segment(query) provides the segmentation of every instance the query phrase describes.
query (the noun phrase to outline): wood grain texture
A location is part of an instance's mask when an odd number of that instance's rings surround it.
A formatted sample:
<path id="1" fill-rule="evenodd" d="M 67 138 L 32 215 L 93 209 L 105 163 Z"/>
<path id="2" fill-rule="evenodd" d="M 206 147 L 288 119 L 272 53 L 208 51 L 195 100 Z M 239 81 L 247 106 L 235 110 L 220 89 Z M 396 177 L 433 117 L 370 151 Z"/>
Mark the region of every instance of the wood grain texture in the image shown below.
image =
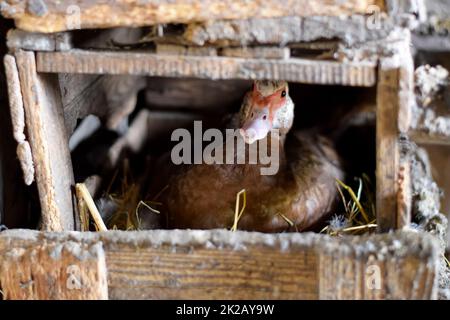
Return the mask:
<path id="1" fill-rule="evenodd" d="M 411 121 L 411 107 L 414 99 L 413 90 L 413 75 L 414 71 L 412 57 L 409 47 L 409 33 L 405 39 L 398 41 L 395 45 L 396 54 L 390 57 L 381 57 L 380 64 L 377 91 L 377 140 L 376 145 L 377 149 L 376 174 L 377 183 L 376 188 L 376 201 L 378 230 L 384 232 L 409 225 L 411 218 L 411 211 L 409 206 L 398 207 L 398 199 L 408 199 L 412 188 L 405 188 L 404 182 L 410 181 L 408 175 L 409 171 L 404 168 L 403 172 L 399 171 L 400 165 L 399 137 L 401 133 L 406 133 L 409 129 Z"/>
<path id="2" fill-rule="evenodd" d="M 368 62 L 344 63 L 329 61 L 298 59 L 275 60 L 231 58 L 227 57 L 203 57 L 168 55 L 160 55 L 149 53 L 115 52 L 101 52 L 77 50 L 73 50 L 66 52 L 37 52 L 37 66 L 39 72 L 64 73 L 145 75 L 146 76 L 183 77 L 191 77 L 209 79 L 280 79 L 289 81 L 316 84 L 334 84 L 354 86 L 374 86 L 376 79 L 375 70 L 377 64 Z"/>
<path id="3" fill-rule="evenodd" d="M 425 261 L 429 259 L 434 260 L 439 254 L 435 243 L 425 244 L 411 233 L 400 239 L 395 237 L 384 235 L 369 237 L 351 237 L 321 245 L 319 251 L 319 290 L 321 299 L 407 299 L 437 299 L 437 282 L 438 270 L 437 265 L 426 265 Z M 434 258 L 427 253 L 433 252 Z M 413 247 L 415 252 L 410 251 Z"/>
<path id="4" fill-rule="evenodd" d="M 20 49 L 32 51 L 63 51 L 68 50 L 72 48 L 72 34 L 68 32 L 58 33 L 53 34 L 33 33 L 17 29 L 11 29 L 7 34 L 7 45 L 9 49 Z"/>
<path id="5" fill-rule="evenodd" d="M 25 112 L 25 120 L 35 167 L 35 177 L 40 197 L 42 224 L 42 229 L 51 231 L 74 230 L 75 224 L 71 189 L 74 183 L 73 173 L 68 145 L 68 140 L 64 123 L 62 104 L 60 98 L 57 79 L 55 75 L 43 75 L 37 73 L 34 52 L 16 51 L 15 56 L 18 68 Z"/>
<path id="6" fill-rule="evenodd" d="M 1 13 L 5 17 L 14 19 L 17 27 L 26 31 L 55 32 L 74 29 L 103 28 L 125 26 L 131 27 L 152 25 L 162 23 L 184 23 L 220 19 L 244 19 L 254 17 L 275 17 L 297 15 L 301 16 L 322 15 L 336 16 L 341 15 L 349 15 L 357 13 L 365 14 L 369 5 L 377 5 L 384 10 L 384 0 L 350 0 L 346 1 L 330 0 L 317 0 L 313 1 L 301 0 L 287 0 L 281 6 L 278 0 L 200 0 L 196 1 L 182 0 L 151 0 L 147 1 L 131 0 L 120 0 L 116 1 L 108 0 L 99 2 L 91 0 L 70 0 L 62 2 L 57 0 L 25 0 L 21 1 L 11 0 L 1 0 Z"/>
<path id="7" fill-rule="evenodd" d="M 25 119 L 25 114 L 17 65 L 14 56 L 7 54 L 4 58 L 5 74 L 8 80 L 7 85 L 11 118 L 13 131 L 13 135 L 17 143 L 16 153 L 22 169 L 24 181 L 26 185 L 30 185 L 33 183 L 35 174 L 30 145 L 26 138 Z"/>
<path id="8" fill-rule="evenodd" d="M 425 131 L 419 130 L 412 130 L 408 133 L 411 138 L 411 139 L 419 144 L 429 145 L 433 145 L 450 146 L 450 136 L 444 135 L 435 134 L 431 134 Z"/>
<path id="9" fill-rule="evenodd" d="M 95 243 L 91 245 L 69 241 L 62 243 L 43 240 L 42 243 L 35 243 L 29 246 L 22 246 L 15 242 L 8 248 L 3 247 L 2 255 L 3 259 L 0 263 L 0 280 L 4 299 L 13 300 L 57 300 L 68 299 L 72 300 L 101 299 L 108 299 L 106 264 L 105 255 L 101 243 Z"/>
<path id="10" fill-rule="evenodd" d="M 234 47 L 224 48 L 220 51 L 220 55 L 224 56 L 242 58 L 270 59 L 290 59 L 290 49 L 286 47 L 282 48 L 278 47 L 259 46 L 257 47 Z"/>
<path id="11" fill-rule="evenodd" d="M 399 232 L 388 234 L 357 237 L 333 238 L 312 233 L 266 234 L 248 232 L 219 230 L 162 230 L 131 232 L 111 231 L 100 233 L 77 232 L 45 233 L 27 230 L 10 230 L 0 233 L 0 255 L 7 258 L 0 260 L 0 266 L 10 264 L 10 257 L 5 252 L 24 250 L 29 252 L 43 246 L 50 248 L 75 243 L 82 248 L 90 248 L 101 244 L 106 256 L 108 283 L 108 298 L 113 299 L 316 299 L 381 299 L 435 299 L 437 290 L 437 268 L 440 257 L 437 240 L 429 234 Z M 372 264 L 381 266 L 380 288 L 374 290 L 363 285 L 370 275 L 365 268 Z M 10 288 L 18 283 L 7 282 L 12 286 L 5 287 L 2 282 L 1 287 L 6 297 L 10 297 Z M 58 259 L 48 259 L 44 268 L 60 263 Z M 47 283 L 49 291 L 58 288 L 59 284 Z M 7 272 L 12 280 L 18 277 L 13 269 Z"/>
<path id="12" fill-rule="evenodd" d="M 69 136 L 73 132 L 78 120 L 83 118 L 90 114 L 97 115 L 109 129 L 116 129 L 120 122 L 134 110 L 138 91 L 145 86 L 145 81 L 142 77 L 130 76 L 87 75 L 62 73 L 58 75 L 64 113 L 65 123 Z"/>

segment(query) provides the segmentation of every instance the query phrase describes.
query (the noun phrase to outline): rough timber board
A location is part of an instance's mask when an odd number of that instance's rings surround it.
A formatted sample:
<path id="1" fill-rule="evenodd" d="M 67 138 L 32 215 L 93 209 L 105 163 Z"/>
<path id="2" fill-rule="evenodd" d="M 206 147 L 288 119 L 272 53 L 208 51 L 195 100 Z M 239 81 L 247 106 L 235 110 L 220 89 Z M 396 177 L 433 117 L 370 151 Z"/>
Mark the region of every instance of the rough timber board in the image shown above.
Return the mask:
<path id="1" fill-rule="evenodd" d="M 0 256 L 6 257 L 0 261 L 0 269 L 11 262 L 8 253 L 43 247 L 51 247 L 73 243 L 84 248 L 101 244 L 105 253 L 108 282 L 108 298 L 113 299 L 175 298 L 188 299 L 315 299 L 435 299 L 437 292 L 437 268 L 440 257 L 437 240 L 428 234 L 398 232 L 389 234 L 355 237 L 335 238 L 311 233 L 267 234 L 218 230 L 201 231 L 197 230 L 160 230 L 135 232 L 113 231 L 101 233 L 81 233 L 77 232 L 45 233 L 27 230 L 11 230 L 0 233 Z M 8 282 L 8 287 L 2 281 L 1 289 L 6 297 L 21 283 Z M 375 269 L 379 271 L 380 279 L 371 285 Z M 42 279 L 37 279 L 30 286 L 37 286 Z"/>
<path id="2" fill-rule="evenodd" d="M 376 81 L 376 64 L 370 62 L 344 63 L 332 61 L 309 60 L 303 59 L 270 60 L 264 59 L 250 59 L 223 57 L 203 57 L 168 55 L 159 55 L 151 53 L 125 52 L 108 52 L 75 50 L 64 52 L 37 52 L 37 68 L 39 72 L 50 73 L 116 74 L 174 77 L 183 77 L 213 79 L 281 79 L 293 82 L 299 82 L 313 84 L 327 84 L 357 86 L 374 86 Z"/>
<path id="3" fill-rule="evenodd" d="M 450 146 L 450 136 L 444 135 L 435 134 L 431 134 L 425 131 L 415 130 L 413 130 L 409 132 L 409 134 L 410 138 L 417 143 L 425 145 L 433 145 Z"/>
<path id="4" fill-rule="evenodd" d="M 325 16 L 350 15 L 358 13 L 365 14 L 369 6 L 376 5 L 384 10 L 384 0 L 349 0 L 345 1 L 335 0 L 285 0 L 281 6 L 279 0 L 195 0 L 150 0 L 146 1 L 132 0 L 105 1 L 83 0 L 68 0 L 63 2 L 58 0 L 1 0 L 0 5 L 2 16 L 14 19 L 17 27 L 26 31 L 41 32 L 56 32 L 73 29 L 102 28 L 125 26 L 133 27 L 153 25 L 160 23 L 183 23 L 221 19 L 244 19 L 254 17 L 275 17 L 296 15 L 303 16 Z"/>
<path id="5" fill-rule="evenodd" d="M 25 121 L 35 168 L 35 177 L 40 197 L 42 224 L 42 229 L 48 231 L 74 230 L 78 221 L 74 217 L 71 189 L 74 184 L 74 178 L 68 143 L 68 139 L 64 123 L 62 104 L 56 75 L 46 74 L 40 74 L 36 72 L 35 53 L 20 50 L 15 53 L 19 75 L 25 113 Z"/>
<path id="6" fill-rule="evenodd" d="M 96 243 L 92 245 L 70 241 L 63 243 L 50 243 L 46 242 L 33 246 L 17 248 L 13 245 L 11 249 L 4 252 L 3 261 L 0 265 L 0 282 L 3 289 L 4 299 L 37 299 L 41 300 L 64 299 L 78 299 L 82 300 L 91 299 L 107 299 L 108 295 L 105 255 L 101 243 Z"/>

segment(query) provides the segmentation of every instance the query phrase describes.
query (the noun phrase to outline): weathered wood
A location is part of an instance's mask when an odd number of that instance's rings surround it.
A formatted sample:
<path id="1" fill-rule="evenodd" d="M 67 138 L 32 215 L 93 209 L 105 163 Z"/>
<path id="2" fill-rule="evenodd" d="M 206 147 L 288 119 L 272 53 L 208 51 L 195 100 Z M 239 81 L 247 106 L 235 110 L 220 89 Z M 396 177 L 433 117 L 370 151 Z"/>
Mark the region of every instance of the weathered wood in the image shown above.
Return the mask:
<path id="1" fill-rule="evenodd" d="M 57 80 L 55 75 L 43 75 L 36 72 L 35 56 L 33 52 L 19 51 L 14 54 L 17 62 L 25 112 L 25 120 L 35 167 L 35 176 L 40 197 L 42 217 L 42 229 L 51 231 L 74 230 L 75 226 L 72 195 L 71 191 L 74 181 L 70 155 L 68 147 L 68 140 L 64 124 L 63 112 Z"/>
<path id="2" fill-rule="evenodd" d="M 64 242 L 47 241 L 45 240 L 40 243 L 22 245 L 18 242 L 12 241 L 8 247 L 2 247 L 2 260 L 0 264 L 0 280 L 3 299 L 14 300 L 19 299 L 36 300 L 48 300 L 75 299 L 79 300 L 94 299 L 108 299 L 106 263 L 105 255 L 101 243 L 95 243 L 91 245 L 68 240 Z"/>
<path id="3" fill-rule="evenodd" d="M 425 248 L 416 247 L 415 253 L 409 252 L 413 246 L 420 246 L 412 234 L 409 234 L 410 238 L 405 242 L 406 237 L 398 242 L 398 237 L 380 236 L 366 238 L 367 242 L 358 237 L 348 238 L 342 241 L 331 241 L 320 246 L 319 253 L 319 290 L 321 299 L 427 299 L 437 299 L 437 281 L 438 269 L 437 265 L 427 266 L 422 263 L 432 257 L 425 252 L 434 251 L 435 257 L 439 255 L 439 250 L 435 243 Z"/>
<path id="4" fill-rule="evenodd" d="M 66 127 L 69 135 L 73 132 L 78 120 L 83 118 L 90 114 L 98 116 L 107 127 L 111 129 L 116 129 L 124 118 L 134 110 L 138 91 L 145 86 L 145 81 L 142 77 L 128 76 L 115 76 L 70 74 L 64 73 L 58 75 L 61 92 Z"/>
<path id="5" fill-rule="evenodd" d="M 176 56 L 147 53 L 115 52 L 98 52 L 78 50 L 73 50 L 66 52 L 37 52 L 37 66 L 39 72 L 62 73 L 113 74 L 177 77 L 193 77 L 209 79 L 282 79 L 288 81 L 315 84 L 336 84 L 354 86 L 373 86 L 376 81 L 375 71 L 376 63 L 372 62 L 344 63 L 332 61 L 297 59 L 275 60 L 216 57 L 201 57 L 187 56 L 182 59 Z"/>
<path id="6" fill-rule="evenodd" d="M 217 56 L 217 49 L 213 47 L 199 47 L 179 45 L 158 43 L 156 46 L 156 53 L 162 55 L 166 54 L 171 55 L 182 55 L 203 56 Z"/>
<path id="7" fill-rule="evenodd" d="M 8 79 L 7 84 L 11 117 L 13 131 L 13 135 L 18 145 L 17 146 L 16 153 L 22 169 L 24 181 L 26 185 L 31 185 L 34 180 L 34 165 L 32 157 L 30 145 L 26 138 L 25 123 L 25 113 L 23 103 L 17 66 L 14 56 L 10 55 L 5 55 L 4 59 L 5 73 Z"/>
<path id="8" fill-rule="evenodd" d="M 242 58 L 270 59 L 290 59 L 290 49 L 285 47 L 286 48 L 274 47 L 227 47 L 229 48 L 224 48 L 220 51 L 220 55 L 223 56 Z"/>
<path id="9" fill-rule="evenodd" d="M 0 255 L 5 258 L 0 261 L 0 267 L 11 264 L 10 252 L 31 252 L 40 248 L 66 248 L 72 243 L 81 248 L 93 248 L 102 245 L 105 253 L 108 279 L 108 298 L 113 299 L 316 299 L 435 299 L 437 291 L 437 267 L 440 258 L 436 239 L 429 234 L 401 233 L 355 237 L 335 238 L 311 233 L 267 234 L 220 230 L 199 231 L 179 230 L 162 230 L 134 232 L 113 231 L 98 233 L 42 233 L 24 230 L 11 230 L 0 233 Z M 4 297 L 11 298 L 11 289 L 18 286 L 16 268 L 11 268 L 8 272 L 10 279 L 7 287 L 1 282 Z M 64 255 L 47 258 L 41 270 L 63 265 Z M 47 290 L 57 296 L 61 294 L 61 284 L 46 282 Z M 42 284 L 41 277 L 28 285 L 28 290 L 35 290 L 35 286 Z M 380 266 L 381 272 L 373 274 L 372 265 Z"/>
<path id="10" fill-rule="evenodd" d="M 7 45 L 9 49 L 21 49 L 33 51 L 61 51 L 70 50 L 72 47 L 72 39 L 71 34 L 67 32 L 61 33 L 52 34 L 34 33 L 28 32 L 21 30 L 15 29 L 11 29 L 7 34 Z"/>
<path id="11" fill-rule="evenodd" d="M 395 23 L 391 17 L 375 12 L 369 15 L 367 11 L 367 15 L 337 16 L 317 16 L 305 17 L 293 16 L 277 18 L 258 18 L 238 20 L 210 21 L 188 24 L 183 34 L 176 38 L 166 37 L 168 41 L 177 40 L 186 44 L 199 45 L 233 46 L 259 44 L 277 45 L 328 39 L 338 39 L 349 45 L 386 38 L 395 27 Z M 165 41 L 163 36 L 159 41 Z"/>
<path id="12" fill-rule="evenodd" d="M 194 3 L 186 0 L 153 0 L 149 1 L 125 0 L 114 1 L 110 0 L 100 2 L 89 0 L 65 0 L 63 5 L 58 0 L 41 0 L 37 2 L 33 0 L 20 1 L 2 0 L 0 4 L 1 12 L 3 16 L 14 19 L 17 27 L 26 31 L 53 32 L 76 29 L 103 28 L 125 26 L 131 27 L 152 25 L 160 23 L 183 23 L 221 19 L 245 19 L 253 17 L 274 17 L 298 15 L 303 16 L 328 16 L 351 15 L 356 13 L 365 14 L 367 9 L 371 5 L 376 5 L 384 11 L 384 0 L 350 0 L 346 1 L 332 0 L 318 0 L 314 1 L 300 0 L 287 0 L 281 6 L 278 0 L 254 0 L 250 1 L 238 0 L 199 0 Z"/>
<path id="13" fill-rule="evenodd" d="M 377 145 L 376 177 L 377 181 L 376 188 L 376 201 L 378 230 L 384 232 L 409 225 L 410 219 L 410 211 L 401 210 L 396 206 L 399 198 L 408 199 L 408 194 L 399 195 L 399 175 L 400 155 L 398 138 L 400 133 L 407 133 L 411 120 L 411 106 L 413 102 L 413 62 L 409 47 L 409 36 L 406 40 L 396 42 L 397 53 L 391 57 L 381 58 L 377 91 Z M 410 189 L 400 189 L 401 192 L 411 193 Z M 402 175 L 408 174 L 405 170 Z"/>
<path id="14" fill-rule="evenodd" d="M 429 145 L 433 145 L 450 146 L 450 136 L 444 135 L 434 134 L 424 131 L 416 130 L 412 130 L 408 133 L 411 138 L 411 139 L 419 144 Z"/>

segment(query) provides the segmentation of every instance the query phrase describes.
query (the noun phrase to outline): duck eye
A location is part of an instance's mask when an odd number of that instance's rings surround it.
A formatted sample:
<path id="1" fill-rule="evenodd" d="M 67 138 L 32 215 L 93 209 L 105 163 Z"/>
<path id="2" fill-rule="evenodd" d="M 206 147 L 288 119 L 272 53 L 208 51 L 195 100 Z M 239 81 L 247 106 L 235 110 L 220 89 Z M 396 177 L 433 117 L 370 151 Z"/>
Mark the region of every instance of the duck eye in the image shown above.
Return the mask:
<path id="1" fill-rule="evenodd" d="M 251 114 L 251 118 L 253 118 L 254 117 L 254 113 L 252 112 Z"/>
<path id="2" fill-rule="evenodd" d="M 263 118 L 263 120 L 266 120 L 267 119 L 267 115 L 264 115 Z"/>
<path id="3" fill-rule="evenodd" d="M 286 96 L 286 92 L 284 89 L 281 94 L 281 97 L 285 97 Z"/>

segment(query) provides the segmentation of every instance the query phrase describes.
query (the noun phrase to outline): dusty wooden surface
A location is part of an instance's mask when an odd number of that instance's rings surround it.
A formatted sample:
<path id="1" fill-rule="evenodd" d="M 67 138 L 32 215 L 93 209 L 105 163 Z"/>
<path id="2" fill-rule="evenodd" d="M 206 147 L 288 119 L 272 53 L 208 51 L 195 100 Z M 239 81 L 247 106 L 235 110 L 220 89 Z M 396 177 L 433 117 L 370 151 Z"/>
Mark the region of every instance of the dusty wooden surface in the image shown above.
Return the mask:
<path id="1" fill-rule="evenodd" d="M 20 49 L 32 51 L 63 51 L 68 50 L 72 48 L 72 35 L 68 32 L 58 33 L 52 34 L 32 33 L 17 29 L 12 29 L 8 31 L 7 38 L 7 45 L 9 49 Z"/>
<path id="2" fill-rule="evenodd" d="M 321 299 L 382 299 L 437 299 L 437 289 L 438 265 L 426 266 L 422 263 L 428 260 L 426 251 L 439 249 L 427 245 L 421 247 L 419 238 L 415 238 L 416 235 L 409 233 L 406 238 L 398 237 L 400 233 L 395 236 L 383 235 L 359 238 L 355 237 L 342 241 L 333 241 L 321 246 L 319 264 L 319 290 Z M 435 251 L 435 258 L 439 256 L 439 251 Z M 412 254 L 411 250 L 416 252 Z"/>
<path id="3" fill-rule="evenodd" d="M 8 80 L 7 83 L 10 111 L 13 130 L 13 135 L 17 143 L 16 153 L 22 169 L 24 181 L 26 185 L 30 185 L 34 180 L 34 165 L 32 157 L 30 145 L 26 137 L 25 120 L 25 114 L 22 95 L 20 85 L 18 70 L 14 56 L 10 55 L 5 55 L 4 59 L 5 71 Z"/>
<path id="4" fill-rule="evenodd" d="M 75 222 L 71 191 L 74 181 L 70 155 L 68 147 L 68 140 L 64 123 L 62 104 L 60 98 L 57 79 L 55 75 L 43 75 L 36 72 L 35 56 L 33 52 L 19 51 L 14 54 L 17 62 L 25 112 L 25 120 L 35 168 L 35 176 L 40 197 L 42 217 L 42 229 L 51 231 L 74 230 Z"/>
<path id="5" fill-rule="evenodd" d="M 0 265 L 0 280 L 4 299 L 12 300 L 17 299 L 21 300 L 26 299 L 52 300 L 57 299 L 77 299 L 81 300 L 90 299 L 108 299 L 108 293 L 105 256 L 101 243 L 96 243 L 91 245 L 70 241 L 62 242 L 44 242 L 33 245 L 16 246 L 13 242 L 10 248 L 3 252 L 4 256 Z"/>
<path id="6" fill-rule="evenodd" d="M 404 176 L 409 174 L 406 168 L 400 173 L 400 165 L 399 134 L 408 132 L 411 119 L 411 105 L 413 97 L 413 63 L 408 40 L 401 40 L 395 44 L 397 53 L 390 57 L 381 58 L 377 91 L 377 140 L 376 197 L 377 218 L 378 230 L 384 232 L 394 229 L 399 229 L 408 225 L 411 221 L 410 207 L 398 207 L 398 199 L 410 199 L 411 188 L 401 188 L 409 178 Z"/>
<path id="7" fill-rule="evenodd" d="M 158 55 L 150 53 L 118 52 L 73 50 L 64 52 L 37 52 L 37 68 L 38 72 L 63 73 L 114 74 L 177 77 L 192 77 L 210 79 L 282 79 L 288 81 L 315 84 L 335 84 L 355 86 L 375 86 L 376 78 L 375 72 L 376 63 L 369 62 L 343 63 L 332 61 L 327 61 L 300 59 L 273 60 L 232 58 L 224 57 L 204 57 L 169 55 Z"/>
<path id="8" fill-rule="evenodd" d="M 64 266 L 67 256 L 52 254 L 55 248 L 68 248 L 70 244 L 83 249 L 80 254 L 95 257 L 91 271 L 97 270 L 99 275 L 103 275 L 97 267 L 101 250 L 87 253 L 84 249 L 102 247 L 105 254 L 108 283 L 108 298 L 113 299 L 143 299 L 147 298 L 164 299 L 170 298 L 179 299 L 350 299 L 374 298 L 393 299 L 403 298 L 436 299 L 437 267 L 439 257 L 436 240 L 428 234 L 402 233 L 346 238 L 334 238 L 310 233 L 278 234 L 268 234 L 214 230 L 205 231 L 163 230 L 134 232 L 114 231 L 99 233 L 43 233 L 27 230 L 11 230 L 0 233 L 0 254 L 4 259 L 0 260 L 0 270 L 16 262 L 16 267 L 2 273 L 3 280 L 7 273 L 9 280 L 0 284 L 5 298 L 10 298 L 25 290 L 29 298 L 37 298 L 43 293 L 36 289 L 48 286 L 53 298 L 66 298 L 68 293 L 59 283 L 52 284 L 39 276 L 29 283 L 30 276 L 47 268 L 58 266 L 54 274 Z M 43 253 L 44 267 L 30 268 L 28 254 L 37 250 L 49 252 L 50 258 Z M 379 266 L 381 272 L 375 282 L 376 287 L 372 287 L 373 265 Z M 23 260 L 17 259 L 17 252 L 22 253 Z M 22 283 L 28 283 L 25 289 L 19 289 Z M 27 272 L 14 272 L 28 267 Z"/>
<path id="9" fill-rule="evenodd" d="M 163 36 L 159 41 L 178 41 L 186 44 L 201 45 L 230 46 L 260 44 L 287 44 L 299 42 L 307 42 L 328 39 L 338 39 L 349 45 L 366 41 L 372 41 L 387 37 L 395 27 L 394 19 L 378 12 L 367 12 L 367 15 L 338 16 L 316 16 L 306 17 L 294 16 L 275 18 L 257 18 L 247 19 L 210 21 L 188 24 L 184 32 L 177 37 Z"/>
<path id="10" fill-rule="evenodd" d="M 126 76 L 89 75 L 61 73 L 58 76 L 64 112 L 65 122 L 68 134 L 72 133 L 77 123 L 77 120 L 85 117 L 90 114 L 98 116 L 109 129 L 116 129 L 124 118 L 135 109 L 138 91 L 145 86 L 145 81 L 142 77 Z"/>
<path id="11" fill-rule="evenodd" d="M 314 1 L 300 0 L 287 0 L 281 6 L 278 0 L 253 0 L 249 1 L 239 0 L 199 0 L 195 2 L 183 0 L 153 0 L 149 1 L 127 0 L 114 1 L 110 0 L 100 2 L 91 0 L 69 0 L 63 2 L 56 0 L 1 0 L 0 4 L 2 15 L 8 18 L 13 18 L 18 28 L 28 31 L 43 32 L 56 32 L 73 29 L 102 28 L 125 26 L 135 27 L 152 25 L 160 23 L 182 23 L 220 19 L 244 19 L 252 17 L 273 17 L 297 15 L 302 16 L 321 15 L 326 16 L 349 15 L 357 13 L 366 13 L 369 6 L 374 4 L 384 10 L 384 0 L 350 0 L 346 1 L 330 0 L 318 0 Z"/>

